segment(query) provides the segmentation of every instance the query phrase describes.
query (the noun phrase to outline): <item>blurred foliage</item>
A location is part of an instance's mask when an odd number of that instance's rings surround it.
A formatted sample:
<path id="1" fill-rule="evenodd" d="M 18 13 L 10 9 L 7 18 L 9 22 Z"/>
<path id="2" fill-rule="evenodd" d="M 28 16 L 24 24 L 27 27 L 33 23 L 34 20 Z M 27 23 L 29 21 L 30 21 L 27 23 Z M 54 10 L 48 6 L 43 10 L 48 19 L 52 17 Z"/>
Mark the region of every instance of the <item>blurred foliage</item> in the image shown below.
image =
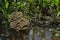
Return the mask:
<path id="1" fill-rule="evenodd" d="M 57 14 L 60 11 L 60 3 L 59 0 L 4 0 L 2 1 L 2 0 L 0 0 L 0 7 L 1 9 L 0 10 L 5 16 L 6 14 L 11 14 L 11 12 L 13 12 L 13 11 L 22 11 L 24 13 L 24 15 L 29 15 L 29 17 L 32 16 L 32 14 L 38 13 L 37 14 L 40 13 L 40 10 L 42 10 L 44 6 L 45 8 L 50 9 L 52 10 L 52 8 L 55 9 L 56 12 Z M 51 12 L 49 11 L 49 12 Z M 42 8 L 42 9 L 41 8 Z M 28 17 L 28 16 L 27 17 Z"/>
<path id="2" fill-rule="evenodd" d="M 20 11 L 23 12 L 24 17 L 30 19 L 31 18 L 32 19 L 33 17 L 37 17 L 36 20 L 34 19 L 35 20 L 35 24 L 39 24 L 39 19 L 41 21 L 40 16 L 46 16 L 47 14 L 48 16 L 56 17 L 57 16 L 57 18 L 56 21 L 60 21 L 60 17 L 59 16 L 60 15 L 59 12 L 60 12 L 60 0 L 0 0 L 0 27 L 4 28 L 4 29 L 7 29 L 7 27 L 9 26 L 9 22 L 8 22 L 8 19 L 11 13 L 15 11 L 17 11 L 17 12 Z M 36 22 L 36 20 L 38 21 L 38 23 Z M 40 13 L 41 15 L 39 15 Z M 34 23 L 32 20 L 33 23 Z M 39 17 L 38 16 L 39 15 Z M 37 19 L 37 18 L 39 18 Z M 53 18 L 53 19 L 55 19 Z M 58 15 L 59 14 L 59 15 Z M 58 16 L 57 15 L 58 15 Z M 42 24 L 42 23 L 41 23 Z M 57 24 L 56 24 L 57 25 Z"/>

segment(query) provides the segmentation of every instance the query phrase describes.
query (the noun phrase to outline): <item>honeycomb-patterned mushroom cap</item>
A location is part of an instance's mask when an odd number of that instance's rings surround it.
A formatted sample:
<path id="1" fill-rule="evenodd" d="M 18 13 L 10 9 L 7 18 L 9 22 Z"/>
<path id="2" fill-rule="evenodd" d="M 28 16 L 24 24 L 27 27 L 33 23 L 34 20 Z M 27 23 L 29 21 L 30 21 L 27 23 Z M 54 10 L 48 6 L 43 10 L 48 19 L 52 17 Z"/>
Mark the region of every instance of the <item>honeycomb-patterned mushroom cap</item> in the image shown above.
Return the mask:
<path id="1" fill-rule="evenodd" d="M 14 12 L 10 15 L 9 20 L 10 24 L 10 28 L 12 28 L 16 30 L 22 30 L 29 29 L 29 20 L 24 18 L 23 15 L 23 13 L 21 12 Z"/>

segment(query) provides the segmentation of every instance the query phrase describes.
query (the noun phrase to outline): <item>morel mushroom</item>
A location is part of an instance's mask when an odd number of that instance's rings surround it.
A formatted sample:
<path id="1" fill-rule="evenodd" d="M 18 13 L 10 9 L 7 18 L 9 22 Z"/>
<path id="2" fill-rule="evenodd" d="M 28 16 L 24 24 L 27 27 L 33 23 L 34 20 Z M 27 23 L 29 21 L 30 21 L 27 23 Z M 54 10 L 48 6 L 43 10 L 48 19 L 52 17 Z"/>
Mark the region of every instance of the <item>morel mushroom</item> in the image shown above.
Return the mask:
<path id="1" fill-rule="evenodd" d="M 10 28 L 12 28 L 18 31 L 21 30 L 29 29 L 29 20 L 24 18 L 23 15 L 23 13 L 21 12 L 14 12 L 10 15 L 9 20 L 10 24 Z"/>

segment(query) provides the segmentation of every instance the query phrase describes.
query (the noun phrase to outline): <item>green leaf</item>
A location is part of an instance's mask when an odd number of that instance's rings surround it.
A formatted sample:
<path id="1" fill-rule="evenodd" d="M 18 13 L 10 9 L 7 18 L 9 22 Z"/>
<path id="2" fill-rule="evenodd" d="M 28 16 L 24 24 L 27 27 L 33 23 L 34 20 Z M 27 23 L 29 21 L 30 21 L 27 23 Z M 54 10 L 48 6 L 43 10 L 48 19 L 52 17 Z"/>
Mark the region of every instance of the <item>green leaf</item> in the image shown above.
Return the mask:
<path id="1" fill-rule="evenodd" d="M 0 11 L 4 14 L 4 11 L 3 7 L 0 7 Z"/>
<path id="2" fill-rule="evenodd" d="M 10 2 L 6 2 L 6 6 L 5 4 L 6 9 L 8 9 L 9 3 Z"/>
<path id="3" fill-rule="evenodd" d="M 55 0 L 55 2 L 59 3 L 59 0 Z"/>
<path id="4" fill-rule="evenodd" d="M 4 0 L 5 4 L 7 1 L 8 0 Z"/>

